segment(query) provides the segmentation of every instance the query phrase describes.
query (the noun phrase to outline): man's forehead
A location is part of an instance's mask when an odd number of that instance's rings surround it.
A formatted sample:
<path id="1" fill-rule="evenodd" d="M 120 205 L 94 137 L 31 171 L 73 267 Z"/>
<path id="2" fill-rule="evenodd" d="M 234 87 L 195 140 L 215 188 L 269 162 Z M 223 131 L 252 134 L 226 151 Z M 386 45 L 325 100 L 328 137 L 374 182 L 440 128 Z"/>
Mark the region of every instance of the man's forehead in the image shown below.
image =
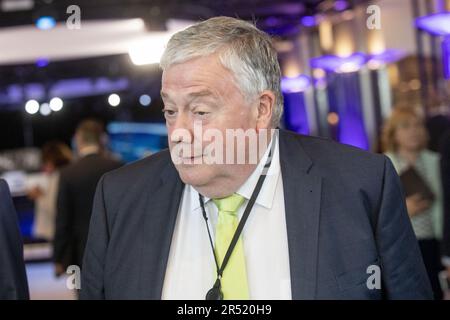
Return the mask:
<path id="1" fill-rule="evenodd" d="M 188 98 L 207 97 L 219 97 L 230 92 L 230 90 L 236 90 L 235 81 L 231 72 L 220 64 L 211 64 L 206 62 L 217 58 L 215 57 L 207 56 L 188 61 L 170 66 L 163 71 L 162 78 L 162 84 L 161 97 L 164 99 L 170 99 L 170 97 L 185 96 Z"/>

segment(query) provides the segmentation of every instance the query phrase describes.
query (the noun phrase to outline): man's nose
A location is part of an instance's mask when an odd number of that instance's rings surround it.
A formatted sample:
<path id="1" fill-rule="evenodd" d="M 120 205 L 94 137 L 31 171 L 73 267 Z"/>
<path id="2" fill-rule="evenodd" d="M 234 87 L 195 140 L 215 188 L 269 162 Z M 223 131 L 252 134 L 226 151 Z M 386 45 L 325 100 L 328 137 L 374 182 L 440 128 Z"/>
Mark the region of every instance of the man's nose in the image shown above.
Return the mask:
<path id="1" fill-rule="evenodd" d="M 177 117 L 172 127 L 171 141 L 175 143 L 183 142 L 184 143 L 192 143 L 193 139 L 193 127 L 192 122 L 188 115 L 184 112 L 180 112 Z"/>

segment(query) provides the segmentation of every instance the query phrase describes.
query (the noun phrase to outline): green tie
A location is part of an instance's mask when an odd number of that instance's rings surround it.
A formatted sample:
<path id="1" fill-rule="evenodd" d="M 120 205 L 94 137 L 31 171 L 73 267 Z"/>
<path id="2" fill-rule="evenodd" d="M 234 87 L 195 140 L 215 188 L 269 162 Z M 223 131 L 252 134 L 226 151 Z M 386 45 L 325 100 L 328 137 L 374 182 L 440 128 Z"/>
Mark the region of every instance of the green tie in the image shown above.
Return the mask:
<path id="1" fill-rule="evenodd" d="M 212 199 L 219 211 L 218 220 L 216 227 L 215 242 L 215 249 L 220 267 L 239 223 L 237 215 L 237 211 L 243 203 L 245 199 L 238 194 L 234 194 L 225 198 L 217 199 Z M 232 253 L 223 273 L 221 281 L 222 291 L 224 298 L 228 300 L 232 299 L 243 300 L 249 299 L 249 295 L 244 252 L 242 237 L 240 237 Z"/>

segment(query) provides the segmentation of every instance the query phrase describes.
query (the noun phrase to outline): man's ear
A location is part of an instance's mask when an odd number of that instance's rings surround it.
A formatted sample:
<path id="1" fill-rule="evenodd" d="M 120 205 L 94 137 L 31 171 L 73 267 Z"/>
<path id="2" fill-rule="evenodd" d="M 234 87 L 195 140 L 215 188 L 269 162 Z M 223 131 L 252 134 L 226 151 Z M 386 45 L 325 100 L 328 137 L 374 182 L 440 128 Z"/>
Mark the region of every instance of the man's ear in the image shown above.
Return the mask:
<path id="1" fill-rule="evenodd" d="M 259 101 L 258 110 L 257 125 L 257 129 L 269 128 L 271 125 L 272 117 L 275 105 L 275 94 L 271 91 L 265 90 L 260 94 Z"/>

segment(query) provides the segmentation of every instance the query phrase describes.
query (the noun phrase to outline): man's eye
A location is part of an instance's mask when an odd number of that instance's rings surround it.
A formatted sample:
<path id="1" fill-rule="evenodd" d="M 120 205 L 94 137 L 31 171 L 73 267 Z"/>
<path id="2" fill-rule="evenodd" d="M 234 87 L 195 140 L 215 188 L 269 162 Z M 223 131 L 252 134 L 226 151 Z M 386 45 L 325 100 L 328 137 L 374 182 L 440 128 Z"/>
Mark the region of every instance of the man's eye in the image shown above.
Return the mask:
<path id="1" fill-rule="evenodd" d="M 200 116 L 203 116 L 209 114 L 209 112 L 199 111 L 198 112 L 194 113 Z"/>
<path id="2" fill-rule="evenodd" d="M 167 116 L 171 116 L 175 114 L 177 112 L 173 111 L 175 110 L 163 109 L 163 113 Z"/>

